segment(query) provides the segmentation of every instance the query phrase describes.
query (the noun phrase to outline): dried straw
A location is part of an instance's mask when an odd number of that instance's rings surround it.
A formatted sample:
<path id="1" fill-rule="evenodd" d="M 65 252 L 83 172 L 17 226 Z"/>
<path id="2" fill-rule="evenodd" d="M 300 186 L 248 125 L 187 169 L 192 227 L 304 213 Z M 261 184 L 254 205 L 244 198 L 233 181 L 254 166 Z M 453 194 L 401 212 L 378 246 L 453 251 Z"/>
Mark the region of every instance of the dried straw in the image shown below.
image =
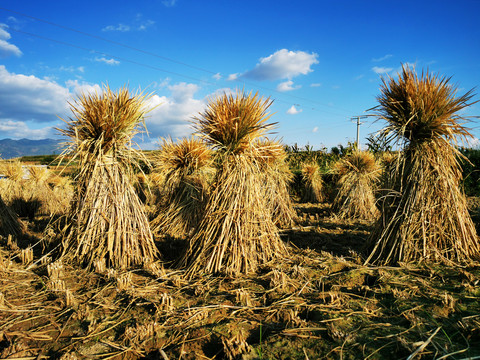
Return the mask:
<path id="1" fill-rule="evenodd" d="M 138 160 L 142 155 L 132 147 L 132 137 L 139 132 L 145 115 L 148 110 L 145 100 L 146 96 L 142 94 L 131 95 L 127 88 L 122 88 L 113 93 L 106 85 L 101 94 L 83 94 L 70 106 L 75 118 L 66 121 L 66 129 L 58 130 L 70 138 L 69 146 L 63 155 L 72 154 L 71 161 L 78 159 L 80 171 L 77 177 L 77 186 L 68 225 L 63 232 L 63 253 L 67 258 L 92 268 L 95 262 L 104 259 L 108 267 L 126 268 L 131 266 L 153 261 L 157 253 L 147 218 L 133 185 L 133 167 L 138 165 Z"/>
<path id="2" fill-rule="evenodd" d="M 302 202 L 313 203 L 318 203 L 322 202 L 324 197 L 322 192 L 323 188 L 323 182 L 322 177 L 320 173 L 320 167 L 316 161 L 311 161 L 302 164 L 302 178 L 304 186 L 304 190 L 302 198 Z"/>
<path id="3" fill-rule="evenodd" d="M 379 214 L 375 204 L 374 188 L 379 178 L 381 169 L 372 153 L 365 151 L 354 151 L 353 153 L 338 161 L 334 166 L 334 170 L 339 177 L 337 184 L 339 188 L 333 204 L 333 209 L 340 218 L 345 218 L 369 220 L 375 220 Z"/>
<path id="4" fill-rule="evenodd" d="M 271 209 L 273 220 L 276 225 L 281 228 L 287 228 L 294 224 L 297 217 L 289 191 L 289 187 L 292 182 L 294 177 L 287 163 L 287 154 L 282 144 L 278 141 L 265 139 L 254 144 L 254 149 L 253 154 L 256 154 L 257 160 L 261 168 L 260 170 L 264 177 L 263 182 L 264 195 Z"/>
<path id="5" fill-rule="evenodd" d="M 216 149 L 216 159 L 217 171 L 212 191 L 207 204 L 204 217 L 190 239 L 188 248 L 179 263 L 186 268 L 187 277 L 202 273 L 210 273 L 225 272 L 236 276 L 255 271 L 259 265 L 273 259 L 281 257 L 286 253 L 286 247 L 280 239 L 277 228 L 272 220 L 271 208 L 264 196 L 263 184 L 265 177 L 261 170 L 265 163 L 259 164 L 258 141 L 273 124 L 265 123 L 270 116 L 266 113 L 272 102 L 255 95 L 238 92 L 234 95 L 224 95 L 210 101 L 205 112 L 196 118 L 195 127 L 206 142 Z M 252 146 L 257 141 L 257 150 Z"/>
<path id="6" fill-rule="evenodd" d="M 0 235 L 7 237 L 8 235 L 12 235 L 16 237 L 20 236 L 23 232 L 25 228 L 23 223 L 19 220 L 15 213 L 6 205 L 1 196 L 0 197 Z"/>
<path id="7" fill-rule="evenodd" d="M 380 105 L 378 115 L 389 123 L 383 131 L 392 140 L 403 144 L 404 152 L 398 159 L 389 186 L 392 190 L 380 202 L 382 214 L 370 239 L 371 253 L 366 262 L 392 264 L 400 262 L 429 261 L 452 263 L 464 263 L 473 260 L 480 260 L 480 245 L 474 225 L 468 212 L 466 198 L 460 187 L 462 175 L 458 159 L 461 155 L 456 146 L 458 140 L 472 136 L 463 125 L 460 111 L 471 104 L 472 92 L 456 98 L 456 88 L 449 84 L 449 79 L 436 76 L 426 73 L 418 77 L 412 69 L 404 67 L 398 79 L 383 80 L 381 94 L 378 98 Z"/>
<path id="8" fill-rule="evenodd" d="M 214 174 L 211 151 L 204 142 L 192 137 L 181 139 L 175 143 L 170 139 L 164 139 L 161 149 L 154 161 L 155 167 L 154 171 L 163 175 L 163 198 L 158 206 L 156 218 L 151 222 L 152 230 L 159 234 L 167 234 L 174 237 L 183 237 L 189 234 L 198 224 L 202 218 L 208 198 L 208 188 Z"/>

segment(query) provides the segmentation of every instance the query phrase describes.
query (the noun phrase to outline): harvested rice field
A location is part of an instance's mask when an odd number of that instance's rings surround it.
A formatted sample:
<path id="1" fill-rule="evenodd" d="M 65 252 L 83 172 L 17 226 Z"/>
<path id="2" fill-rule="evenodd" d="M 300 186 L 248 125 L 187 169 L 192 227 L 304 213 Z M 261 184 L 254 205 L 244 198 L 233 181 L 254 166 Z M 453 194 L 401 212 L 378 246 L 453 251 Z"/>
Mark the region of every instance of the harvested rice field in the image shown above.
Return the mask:
<path id="1" fill-rule="evenodd" d="M 134 269 L 129 271 L 111 270 L 88 271 L 45 258 L 40 243 L 33 247 L 33 255 L 25 249 L 39 241 L 48 218 L 40 218 L 27 223 L 29 237 L 16 241 L 5 237 L 1 239 L 0 318 L 0 358 L 38 359 L 352 359 L 474 359 L 480 356 L 480 266 L 452 267 L 443 265 L 367 266 L 362 265 L 362 248 L 372 226 L 363 221 L 342 220 L 331 215 L 329 203 L 317 204 L 294 204 L 300 220 L 298 224 L 281 232 L 281 239 L 289 247 L 289 256 L 281 261 L 262 264 L 254 274 L 242 276 L 212 275 L 186 279 L 182 272 L 169 264 L 187 244 L 185 240 L 166 238 L 155 243 L 164 257 L 164 268 Z M 478 229 L 478 200 L 469 202 Z"/>
<path id="2" fill-rule="evenodd" d="M 99 93 L 82 95 L 70 105 L 73 115 L 60 132 L 69 139 L 58 162 L 65 161 L 71 177 L 53 173 L 47 168 L 29 167 L 27 175 L 20 161 L 1 161 L 0 211 L 0 360 L 7 359 L 229 359 L 480 359 L 480 198 L 466 197 L 467 177 L 474 183 L 478 166 L 465 176 L 460 163 L 470 163 L 456 141 L 471 136 L 457 112 L 470 105 L 471 92 L 457 98 L 447 79 L 424 73 L 420 76 L 405 65 L 398 79 L 383 80 L 377 116 L 389 122 L 383 133 L 402 147 L 394 151 L 359 151 L 356 145 L 340 154 L 289 148 L 270 137 L 275 123 L 269 123 L 271 99 L 240 91 L 216 96 L 192 121 L 196 136 L 181 140 L 163 139 L 159 150 L 148 154 L 132 147 L 133 137 L 143 130 L 147 96 L 124 87 L 114 92 L 107 85 Z"/>

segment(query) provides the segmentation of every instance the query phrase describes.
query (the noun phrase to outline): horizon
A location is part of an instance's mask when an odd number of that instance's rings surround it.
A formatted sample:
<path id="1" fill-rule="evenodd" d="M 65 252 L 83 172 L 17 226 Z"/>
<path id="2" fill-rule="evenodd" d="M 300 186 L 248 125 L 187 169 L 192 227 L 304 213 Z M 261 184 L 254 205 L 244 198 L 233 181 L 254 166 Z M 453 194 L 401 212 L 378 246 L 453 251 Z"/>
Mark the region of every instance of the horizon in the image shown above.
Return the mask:
<path id="1" fill-rule="evenodd" d="M 480 80 L 479 47 L 474 45 L 480 34 L 476 16 L 480 11 L 480 2 L 472 0 L 453 3 L 446 1 L 402 1 L 380 2 L 341 1 L 333 3 L 322 1 L 306 1 L 296 4 L 283 0 L 274 3 L 246 1 L 241 3 L 216 1 L 204 3 L 182 0 L 158 0 L 146 3 L 81 2 L 45 3 L 5 0 L 0 9 L 0 139 L 63 139 L 54 129 L 70 116 L 68 103 L 80 92 L 98 91 L 106 83 L 114 90 L 128 83 L 129 90 L 152 93 L 151 103 L 158 106 L 145 119 L 150 138 L 136 138 L 142 149 L 156 149 L 161 137 L 179 138 L 191 134 L 190 120 L 203 110 L 209 98 L 217 94 L 243 89 L 273 100 L 271 121 L 278 123 L 273 137 L 281 139 L 285 145 L 311 146 L 316 150 L 354 142 L 356 137 L 355 117 L 366 115 L 366 110 L 376 106 L 382 77 L 395 76 L 403 64 L 416 67 L 417 72 L 428 71 L 451 79 L 451 84 L 458 86 L 458 96 L 478 87 Z M 477 102 L 461 113 L 471 120 L 472 147 L 479 147 L 480 131 L 477 123 L 480 110 Z M 362 119 L 359 142 L 365 146 L 366 137 L 382 128 L 384 124 L 369 117 Z M 480 101 L 478 93 L 472 101 Z"/>

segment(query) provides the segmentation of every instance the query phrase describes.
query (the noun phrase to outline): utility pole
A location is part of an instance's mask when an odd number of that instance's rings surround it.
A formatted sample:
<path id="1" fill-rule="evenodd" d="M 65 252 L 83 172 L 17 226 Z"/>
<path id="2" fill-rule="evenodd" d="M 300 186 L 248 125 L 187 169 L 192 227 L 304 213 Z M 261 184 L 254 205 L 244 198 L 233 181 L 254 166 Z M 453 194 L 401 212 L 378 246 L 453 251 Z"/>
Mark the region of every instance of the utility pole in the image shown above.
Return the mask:
<path id="1" fill-rule="evenodd" d="M 357 127 L 356 138 L 356 149 L 359 150 L 359 139 L 360 129 L 360 125 L 363 124 L 363 123 L 359 121 L 361 120 L 359 119 L 363 119 L 369 117 L 365 115 L 363 116 L 355 116 L 351 118 L 352 122 L 355 120 L 356 120 Z"/>

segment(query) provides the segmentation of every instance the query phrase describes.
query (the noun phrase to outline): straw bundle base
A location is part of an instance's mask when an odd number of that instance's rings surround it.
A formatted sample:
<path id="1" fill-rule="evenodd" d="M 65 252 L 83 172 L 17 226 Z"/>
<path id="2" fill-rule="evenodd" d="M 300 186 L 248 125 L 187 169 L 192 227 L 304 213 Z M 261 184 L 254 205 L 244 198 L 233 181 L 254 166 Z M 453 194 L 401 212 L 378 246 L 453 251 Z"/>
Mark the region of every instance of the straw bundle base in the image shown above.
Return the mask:
<path id="1" fill-rule="evenodd" d="M 288 253 L 285 245 L 280 238 L 263 194 L 260 174 L 253 158 L 245 155 L 237 155 L 225 160 L 217 176 L 217 187 L 213 190 L 207 206 L 204 218 L 190 240 L 190 244 L 179 264 L 187 268 L 187 276 L 191 276 L 201 273 L 213 273 L 224 272 L 228 274 L 250 273 L 256 271 L 259 265 L 276 258 L 280 258 Z"/>
<path id="2" fill-rule="evenodd" d="M 84 184 L 80 184 L 80 190 L 76 195 L 76 202 L 72 208 L 71 223 L 66 229 L 66 235 L 63 242 L 63 252 L 65 256 L 90 268 L 98 261 L 105 261 L 106 265 L 117 268 L 125 268 L 135 265 L 153 262 L 156 256 L 157 252 L 149 226 L 148 220 L 143 210 L 142 205 L 129 179 L 120 166 L 115 163 L 96 163 Z"/>
<path id="3" fill-rule="evenodd" d="M 371 254 L 366 261 L 371 263 L 394 264 L 401 262 L 424 261 L 452 264 L 463 264 L 480 259 L 480 242 L 473 222 L 468 212 L 466 197 L 460 189 L 459 182 L 461 175 L 454 156 L 451 151 L 433 142 L 422 145 L 416 152 L 405 154 L 406 157 L 397 169 L 396 182 L 393 187 L 395 191 L 387 195 L 381 204 L 383 214 L 370 238 Z"/>

